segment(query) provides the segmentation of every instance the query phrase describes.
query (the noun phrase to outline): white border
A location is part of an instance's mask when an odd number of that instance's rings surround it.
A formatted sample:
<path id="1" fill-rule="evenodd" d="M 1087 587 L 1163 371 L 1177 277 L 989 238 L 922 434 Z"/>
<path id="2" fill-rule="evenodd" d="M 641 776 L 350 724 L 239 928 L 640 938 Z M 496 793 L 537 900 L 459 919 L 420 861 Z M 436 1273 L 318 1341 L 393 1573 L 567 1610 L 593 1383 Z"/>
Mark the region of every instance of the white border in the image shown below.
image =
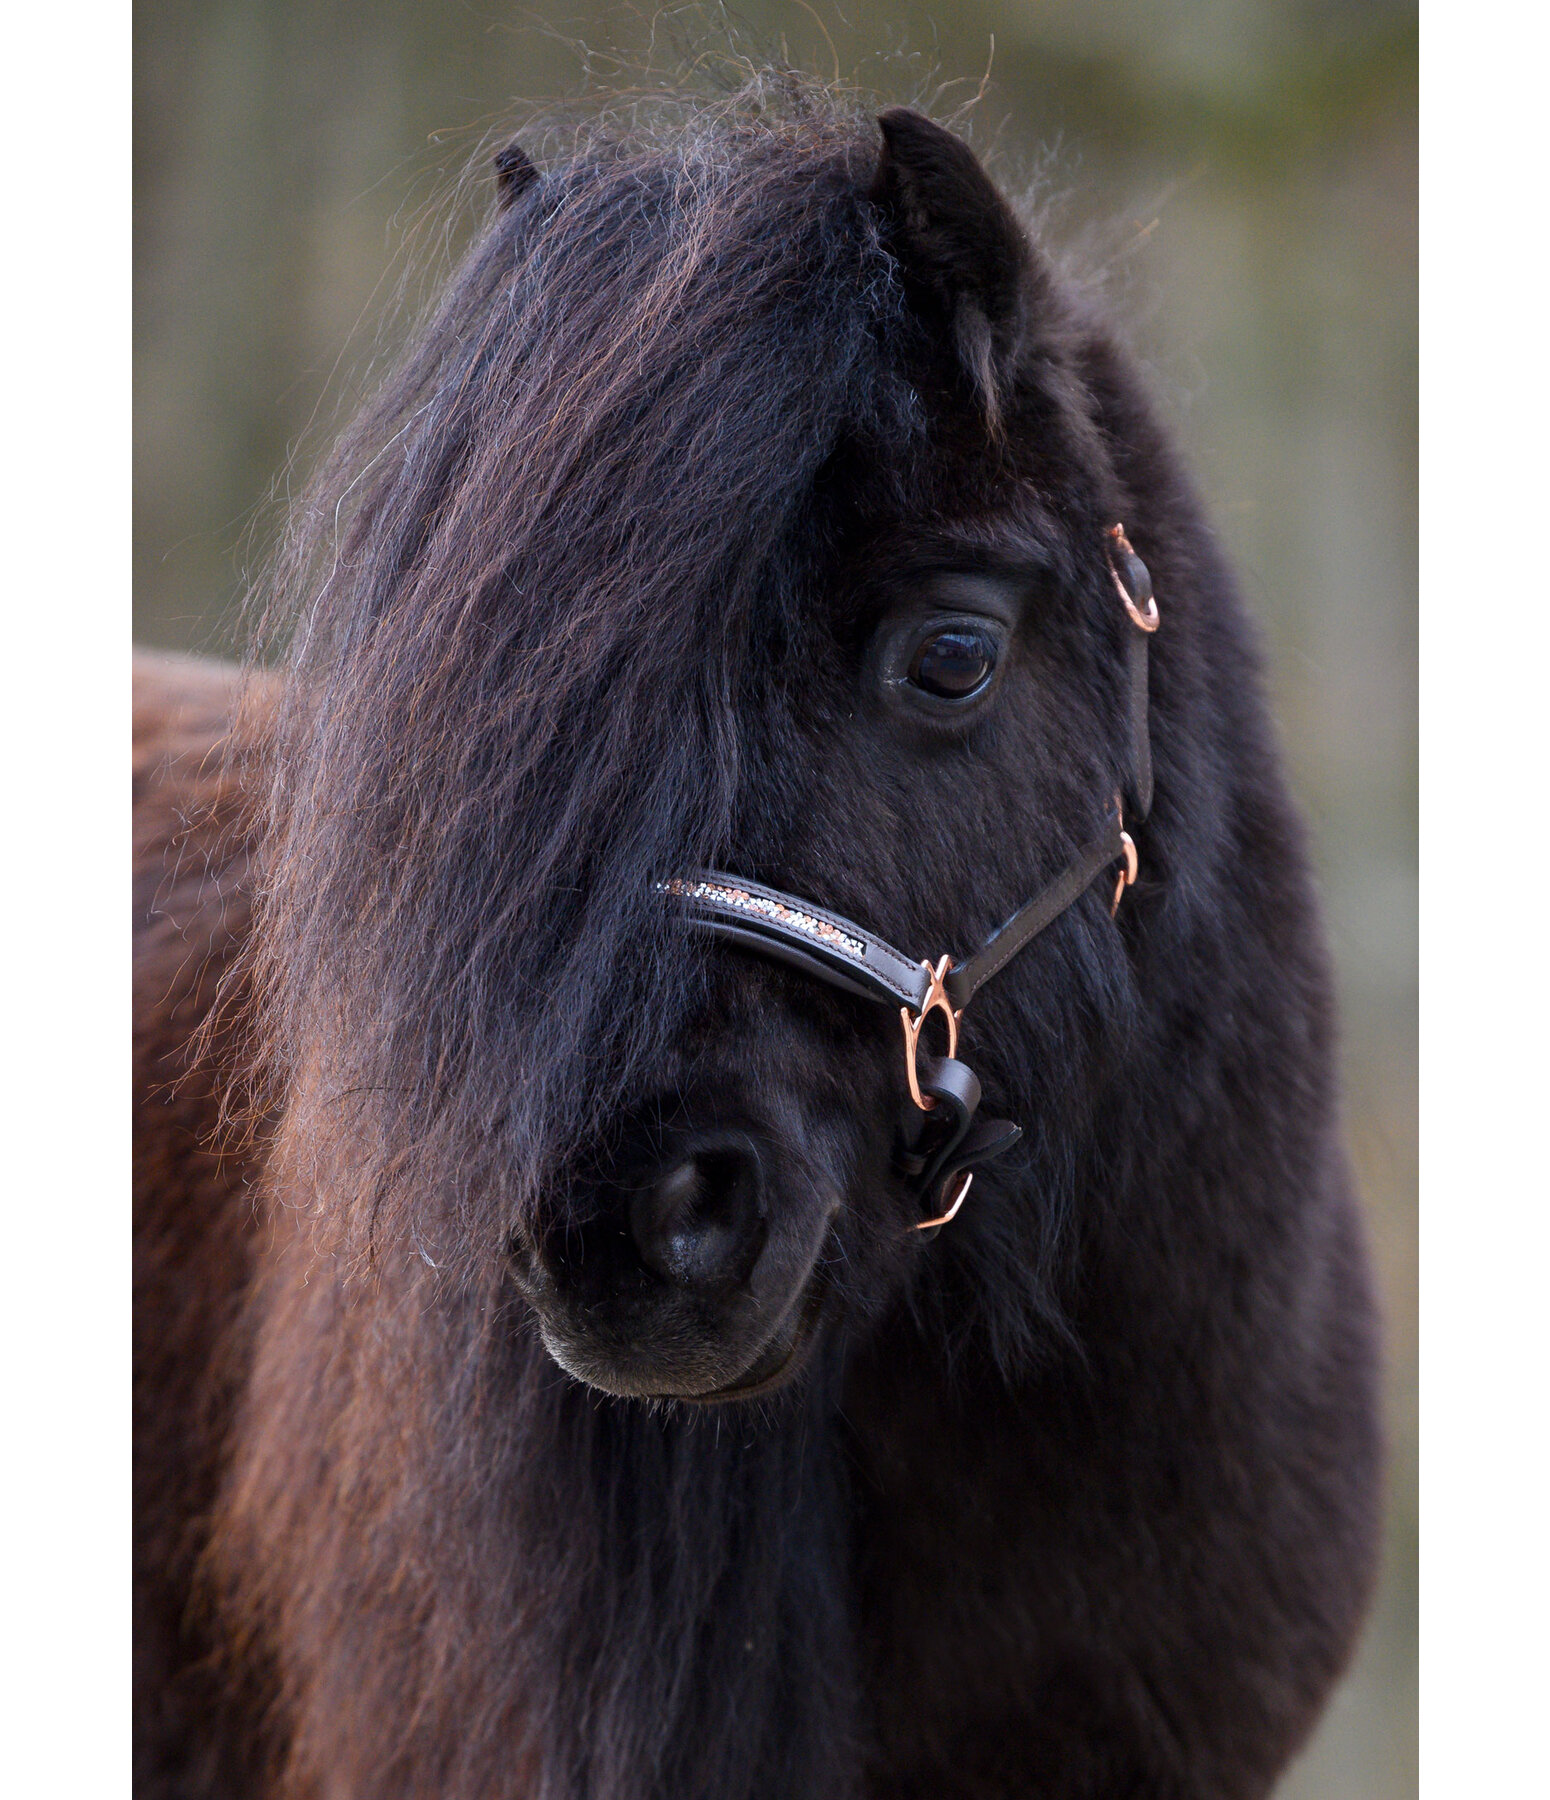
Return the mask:
<path id="1" fill-rule="evenodd" d="M 4 1439 L 6 1719 L 0 1781 L 11 1794 L 103 1797 L 129 1793 L 129 1261 L 128 704 L 130 449 L 130 27 L 127 7 L 88 0 L 65 9 L 24 8 L 6 18 L 6 371 L 3 446 L 6 529 L 0 721 L 7 862 L 0 888 L 4 1004 L 0 1008 L 0 1355 L 8 1388 Z"/>
<path id="2" fill-rule="evenodd" d="M 1544 136 L 1550 33 L 1544 8 L 1496 3 L 1459 8 L 1431 0 L 1422 16 L 1421 896 L 1422 1572 L 1421 1743 L 1424 1797 L 1542 1792 L 1550 1590 L 1544 1548 L 1550 1512 L 1544 1383 L 1550 1292 L 1550 1187 L 1540 1146 L 1550 1114 L 1545 833 L 1550 599 L 1545 563 L 1550 295 Z"/>

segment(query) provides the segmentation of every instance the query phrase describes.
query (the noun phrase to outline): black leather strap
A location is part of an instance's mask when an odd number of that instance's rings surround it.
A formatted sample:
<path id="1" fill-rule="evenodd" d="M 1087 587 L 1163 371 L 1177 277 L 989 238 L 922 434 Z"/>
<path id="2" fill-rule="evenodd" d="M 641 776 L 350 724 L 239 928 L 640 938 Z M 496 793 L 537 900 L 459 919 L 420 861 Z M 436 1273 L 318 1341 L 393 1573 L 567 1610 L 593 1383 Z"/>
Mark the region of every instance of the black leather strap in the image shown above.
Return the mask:
<path id="1" fill-rule="evenodd" d="M 922 1092 L 934 1102 L 929 1112 L 908 1104 L 903 1115 L 896 1161 L 901 1171 L 923 1190 L 939 1181 L 948 1162 L 970 1130 L 981 1099 L 981 1084 L 972 1069 L 955 1058 L 945 1057 L 934 1063 L 922 1082 Z"/>
<path id="2" fill-rule="evenodd" d="M 851 993 L 887 1004 L 920 1010 L 931 984 L 929 971 L 880 938 L 846 918 L 791 895 L 736 876 L 709 869 L 657 884 L 658 893 L 683 905 L 693 920 L 712 930 L 716 936 L 797 967 Z"/>
<path id="3" fill-rule="evenodd" d="M 1126 537 L 1122 523 L 1110 528 L 1105 545 L 1111 577 L 1125 610 L 1129 628 L 1126 639 L 1126 665 L 1129 759 L 1126 795 L 1133 822 L 1145 821 L 1154 796 L 1148 712 L 1149 661 L 1147 640 L 1160 624 L 1150 572 Z"/>
<path id="4" fill-rule="evenodd" d="M 1055 880 L 996 930 L 977 954 L 951 968 L 943 985 L 954 1010 L 963 1010 L 983 983 L 996 974 L 1034 938 L 1080 897 L 1097 877 L 1124 854 L 1118 809 L 1111 809 L 1103 830 Z"/>
<path id="5" fill-rule="evenodd" d="M 1126 653 L 1130 763 L 1130 777 L 1127 787 L 1128 817 L 1135 823 L 1144 822 L 1150 812 L 1153 796 L 1153 776 L 1149 720 L 1149 633 L 1127 621 Z"/>

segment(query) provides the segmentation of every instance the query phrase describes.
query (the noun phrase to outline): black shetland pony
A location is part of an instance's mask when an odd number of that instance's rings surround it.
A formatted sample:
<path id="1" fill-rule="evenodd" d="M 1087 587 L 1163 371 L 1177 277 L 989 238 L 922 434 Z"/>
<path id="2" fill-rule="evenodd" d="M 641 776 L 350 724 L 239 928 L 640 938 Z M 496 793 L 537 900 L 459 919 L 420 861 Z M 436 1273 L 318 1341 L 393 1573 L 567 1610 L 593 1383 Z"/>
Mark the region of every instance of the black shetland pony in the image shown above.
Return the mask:
<path id="1" fill-rule="evenodd" d="M 1345 1664 L 1370 1586 L 1375 1540 L 1374 1328 L 1336 1110 L 1328 970 L 1245 623 L 1215 542 L 1122 354 L 1062 288 L 962 142 L 912 111 L 854 120 L 812 103 L 790 118 L 687 112 L 672 132 L 604 138 L 542 175 L 515 147 L 499 159 L 499 208 L 413 350 L 302 506 L 280 576 L 293 627 L 284 680 L 250 679 L 241 731 L 223 735 L 231 680 L 199 664 L 147 663 L 140 716 L 140 1794 L 333 1800 L 1236 1799 L 1267 1794 Z M 1132 779 L 1129 593 L 1144 614 L 1144 561 L 1163 617 L 1150 649 L 1151 816 L 1127 815 L 1140 875 L 1111 913 L 1119 853 L 982 989 L 959 1027 L 991 1117 L 1023 1128 L 997 1159 L 923 1194 L 899 1133 L 913 1103 L 898 1013 L 706 930 L 669 898 L 710 867 L 924 956 L 964 958 L 1082 857 Z M 932 1017 L 917 1053 L 926 1091 L 946 1067 L 946 1020 Z"/>

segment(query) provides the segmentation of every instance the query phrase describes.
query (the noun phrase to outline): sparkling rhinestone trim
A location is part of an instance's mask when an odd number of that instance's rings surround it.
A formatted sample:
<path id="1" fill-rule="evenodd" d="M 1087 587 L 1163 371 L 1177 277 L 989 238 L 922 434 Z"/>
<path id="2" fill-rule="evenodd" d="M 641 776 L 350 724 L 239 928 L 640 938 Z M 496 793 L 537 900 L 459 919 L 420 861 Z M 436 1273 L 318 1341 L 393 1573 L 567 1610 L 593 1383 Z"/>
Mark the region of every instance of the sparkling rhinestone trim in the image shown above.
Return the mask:
<path id="1" fill-rule="evenodd" d="M 657 892 L 688 901 L 710 901 L 736 911 L 770 919 L 860 963 L 865 963 L 866 946 L 862 941 L 824 920 L 781 903 L 730 885 L 676 878 L 655 884 Z"/>

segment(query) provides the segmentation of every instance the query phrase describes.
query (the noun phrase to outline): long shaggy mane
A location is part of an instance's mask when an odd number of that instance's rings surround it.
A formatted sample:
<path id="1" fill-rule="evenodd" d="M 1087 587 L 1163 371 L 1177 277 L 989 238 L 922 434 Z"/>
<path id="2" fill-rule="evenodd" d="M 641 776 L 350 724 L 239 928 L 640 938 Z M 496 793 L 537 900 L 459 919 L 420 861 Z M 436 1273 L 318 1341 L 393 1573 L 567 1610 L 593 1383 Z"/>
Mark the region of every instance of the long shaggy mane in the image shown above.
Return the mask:
<path id="1" fill-rule="evenodd" d="M 901 327 L 897 278 L 860 196 L 877 148 L 869 122 L 814 107 L 772 113 L 764 94 L 757 109 L 722 102 L 694 119 L 591 135 L 585 153 L 495 215 L 409 356 L 338 449 L 301 505 L 277 575 L 270 625 L 291 638 L 290 671 L 274 746 L 251 980 L 269 1092 L 328 1116 L 357 1145 L 350 1250 L 362 1254 L 402 1193 L 415 1193 L 414 1229 L 438 1265 L 478 1238 L 469 1220 L 532 1203 L 532 1184 L 595 1125 L 678 1021 L 664 1009 L 663 954 L 682 960 L 650 903 L 650 880 L 724 852 L 739 776 L 738 711 L 752 631 L 771 632 L 821 563 L 823 523 L 811 505 L 816 477 L 840 448 L 896 450 L 914 427 L 911 392 L 889 375 L 888 341 Z M 337 1048 L 326 1067 L 299 1066 L 320 1035 Z M 295 1115 L 298 1138 L 323 1120 Z"/>

